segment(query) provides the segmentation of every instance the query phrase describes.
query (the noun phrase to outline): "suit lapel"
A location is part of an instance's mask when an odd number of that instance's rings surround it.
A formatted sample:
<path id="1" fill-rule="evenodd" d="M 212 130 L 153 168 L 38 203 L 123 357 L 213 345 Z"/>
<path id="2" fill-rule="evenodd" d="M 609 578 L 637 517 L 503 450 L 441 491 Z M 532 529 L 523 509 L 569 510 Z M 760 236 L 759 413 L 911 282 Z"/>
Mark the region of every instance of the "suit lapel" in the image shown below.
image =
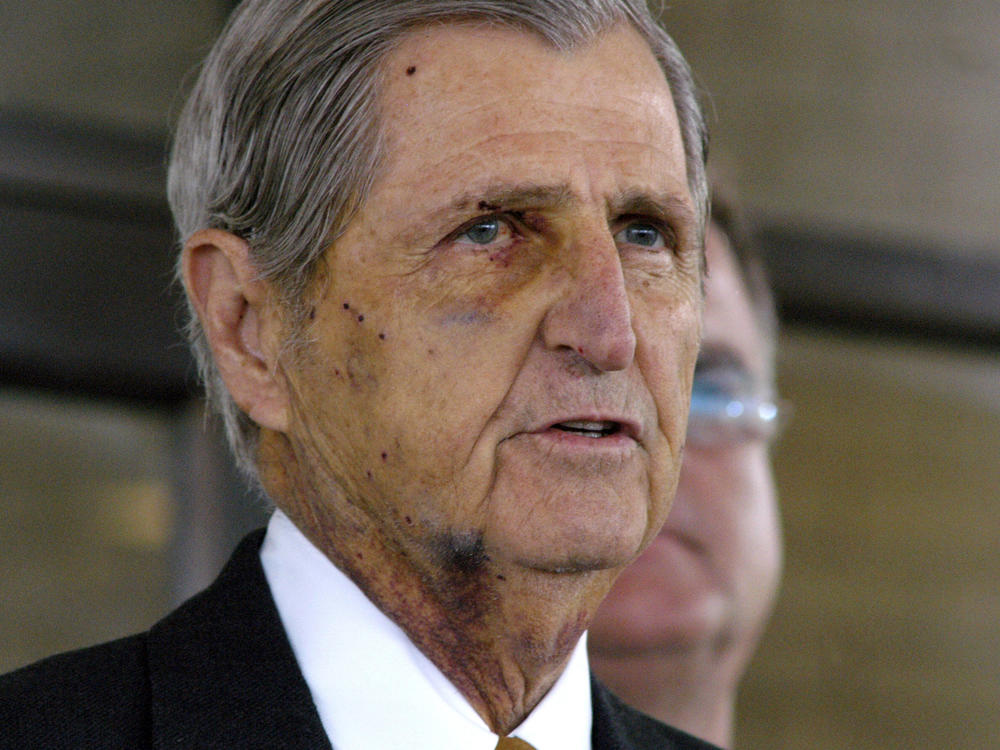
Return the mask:
<path id="1" fill-rule="evenodd" d="M 714 746 L 665 725 L 625 705 L 592 676 L 592 699 L 593 715 L 592 750 L 719 750 Z"/>
<path id="2" fill-rule="evenodd" d="M 215 583 L 155 626 L 149 633 L 148 644 L 153 713 L 153 746 L 157 748 L 249 749 L 281 747 L 285 750 L 330 750 L 330 745 L 281 624 L 257 554 L 264 534 L 262 529 L 243 540 Z"/>

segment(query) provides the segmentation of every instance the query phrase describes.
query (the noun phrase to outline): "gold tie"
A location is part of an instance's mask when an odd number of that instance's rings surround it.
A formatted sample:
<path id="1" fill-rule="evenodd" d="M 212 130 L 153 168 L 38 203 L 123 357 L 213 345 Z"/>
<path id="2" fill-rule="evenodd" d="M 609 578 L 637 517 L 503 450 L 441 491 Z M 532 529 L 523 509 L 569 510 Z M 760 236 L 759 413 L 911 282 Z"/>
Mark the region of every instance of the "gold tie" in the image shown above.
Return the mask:
<path id="1" fill-rule="evenodd" d="M 495 750 L 535 750 L 534 746 L 517 737 L 500 737 Z"/>

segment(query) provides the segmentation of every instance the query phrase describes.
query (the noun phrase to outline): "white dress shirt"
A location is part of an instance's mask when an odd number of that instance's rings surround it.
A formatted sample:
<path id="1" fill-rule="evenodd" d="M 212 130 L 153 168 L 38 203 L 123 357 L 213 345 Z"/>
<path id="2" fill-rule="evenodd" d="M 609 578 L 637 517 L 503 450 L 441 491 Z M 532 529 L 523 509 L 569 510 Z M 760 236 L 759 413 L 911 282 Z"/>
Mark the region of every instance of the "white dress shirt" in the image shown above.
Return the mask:
<path id="1" fill-rule="evenodd" d="M 466 750 L 494 750 L 497 738 L 447 678 L 411 643 L 403 631 L 368 600 L 358 587 L 316 548 L 280 510 L 271 517 L 260 554 L 264 571 L 288 638 L 334 750 L 440 750 L 445 747 Z M 589 750 L 592 719 L 589 670 L 584 635 L 576 647 L 563 674 L 525 721 L 512 733 L 541 750 Z"/>

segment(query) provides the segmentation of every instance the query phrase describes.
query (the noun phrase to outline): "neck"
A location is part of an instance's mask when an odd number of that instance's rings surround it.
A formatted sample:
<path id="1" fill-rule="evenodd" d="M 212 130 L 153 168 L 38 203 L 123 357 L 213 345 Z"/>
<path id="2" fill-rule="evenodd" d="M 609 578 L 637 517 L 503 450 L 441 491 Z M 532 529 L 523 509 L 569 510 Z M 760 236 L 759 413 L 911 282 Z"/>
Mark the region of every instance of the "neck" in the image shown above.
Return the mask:
<path id="1" fill-rule="evenodd" d="M 655 651 L 603 652 L 592 650 L 590 658 L 592 667 L 601 680 L 625 702 L 662 721 L 722 747 L 731 747 L 737 692 L 737 687 L 726 658 L 709 648 L 684 648 L 674 651 Z"/>
<path id="2" fill-rule="evenodd" d="M 442 549 L 443 544 L 409 543 L 385 532 L 384 519 L 373 519 L 361 504 L 330 493 L 331 483 L 322 481 L 312 472 L 293 470 L 300 464 L 290 443 L 282 437 L 272 436 L 261 442 L 259 461 L 264 488 L 301 531 L 364 592 L 377 607 L 405 631 L 408 637 L 448 678 L 493 731 L 504 736 L 516 728 L 557 680 L 614 577 L 611 571 L 560 574 L 536 571 L 504 563 L 500 556 L 476 544 Z"/>

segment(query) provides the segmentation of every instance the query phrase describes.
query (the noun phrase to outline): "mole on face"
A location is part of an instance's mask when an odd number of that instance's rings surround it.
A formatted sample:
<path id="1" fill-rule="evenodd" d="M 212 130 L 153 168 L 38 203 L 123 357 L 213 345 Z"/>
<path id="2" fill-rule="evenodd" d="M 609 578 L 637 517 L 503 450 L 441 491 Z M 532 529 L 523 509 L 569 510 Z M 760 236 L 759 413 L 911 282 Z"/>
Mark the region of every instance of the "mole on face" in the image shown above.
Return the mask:
<path id="1" fill-rule="evenodd" d="M 415 73 L 417 69 L 416 66 L 409 66 L 406 70 L 406 74 L 407 76 L 411 76 Z"/>

